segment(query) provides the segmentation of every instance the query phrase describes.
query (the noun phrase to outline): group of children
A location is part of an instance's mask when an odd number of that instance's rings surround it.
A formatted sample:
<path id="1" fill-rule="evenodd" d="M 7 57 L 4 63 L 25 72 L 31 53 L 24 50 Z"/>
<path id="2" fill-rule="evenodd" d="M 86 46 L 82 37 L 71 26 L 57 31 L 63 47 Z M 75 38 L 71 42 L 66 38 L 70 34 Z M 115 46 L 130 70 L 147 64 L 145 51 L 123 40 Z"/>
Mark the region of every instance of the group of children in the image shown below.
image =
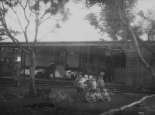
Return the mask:
<path id="1" fill-rule="evenodd" d="M 99 73 L 101 74 L 97 76 L 89 75 L 79 75 L 75 81 L 75 83 L 78 93 L 82 95 L 87 102 L 91 102 L 104 101 L 111 101 L 110 95 L 109 94 L 106 88 L 105 87 L 105 83 L 103 78 L 104 74 L 104 72 L 101 72 L 103 73 Z"/>

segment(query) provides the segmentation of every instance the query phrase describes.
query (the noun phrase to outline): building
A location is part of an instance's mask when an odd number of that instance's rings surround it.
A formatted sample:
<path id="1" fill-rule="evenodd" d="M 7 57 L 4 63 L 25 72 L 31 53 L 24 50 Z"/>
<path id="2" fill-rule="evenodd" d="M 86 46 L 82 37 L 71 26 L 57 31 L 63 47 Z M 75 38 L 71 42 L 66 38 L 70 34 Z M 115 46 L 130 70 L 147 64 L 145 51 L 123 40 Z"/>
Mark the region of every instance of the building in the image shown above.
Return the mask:
<path id="1" fill-rule="evenodd" d="M 43 68 L 47 66 L 51 63 L 55 63 L 57 67 L 58 68 L 62 71 L 69 69 L 81 71 L 87 74 L 92 74 L 96 75 L 100 72 L 102 71 L 106 71 L 109 81 L 113 82 L 124 83 L 127 85 L 132 86 L 147 86 L 152 82 L 152 78 L 150 73 L 143 65 L 140 61 L 133 43 L 131 42 L 116 41 L 110 42 L 102 42 L 97 41 L 95 42 L 41 42 L 36 44 L 36 60 L 37 68 Z M 0 49 L 1 53 L 0 57 L 1 63 L 3 62 L 3 65 L 1 64 L 1 73 L 9 73 L 6 71 L 10 70 L 14 70 L 9 68 L 14 68 L 15 63 L 21 59 L 21 68 L 28 68 L 30 65 L 30 61 L 28 55 L 23 51 L 26 46 L 26 44 L 24 43 L 20 43 L 20 48 L 17 48 L 14 44 L 10 43 L 0 43 Z M 154 68 L 155 64 L 153 48 L 155 47 L 155 42 L 145 42 L 144 45 L 148 47 L 141 47 L 144 58 L 150 63 L 153 68 Z M 6 64 L 7 60 L 11 60 L 7 62 L 10 64 Z M 13 73 L 15 72 L 9 72 L 11 73 L 9 74 Z"/>

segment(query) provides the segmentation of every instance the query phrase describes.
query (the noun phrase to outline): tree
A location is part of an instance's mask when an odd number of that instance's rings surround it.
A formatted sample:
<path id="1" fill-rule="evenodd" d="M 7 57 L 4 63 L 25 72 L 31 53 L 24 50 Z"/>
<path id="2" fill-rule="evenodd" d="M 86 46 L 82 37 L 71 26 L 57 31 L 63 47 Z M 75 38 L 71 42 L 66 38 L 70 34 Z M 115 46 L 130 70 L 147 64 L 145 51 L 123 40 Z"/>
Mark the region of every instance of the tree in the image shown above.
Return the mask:
<path id="1" fill-rule="evenodd" d="M 32 87 L 34 94 L 36 94 L 35 81 L 35 75 L 36 61 L 35 63 L 36 55 L 35 51 L 36 49 L 36 45 L 39 33 L 39 30 L 44 23 L 48 20 L 52 20 L 52 17 L 54 17 L 54 15 L 61 14 L 61 19 L 64 20 L 64 16 L 68 15 L 67 14 L 67 12 L 65 12 L 64 7 L 68 0 L 1 0 L 0 3 L 0 33 L 2 37 L 0 38 L 2 39 L 6 37 L 12 40 L 12 42 L 19 46 L 19 37 L 18 39 L 17 35 L 22 35 L 25 40 L 28 52 L 28 56 L 29 56 L 31 62 L 30 71 L 30 77 L 32 80 Z M 15 18 L 16 23 L 17 21 L 18 29 L 12 26 L 11 27 L 9 22 L 7 19 L 8 14 L 10 14 L 11 13 Z M 28 29 L 32 29 L 33 28 L 33 36 L 29 36 L 32 34 L 28 33 L 31 31 Z"/>
<path id="2" fill-rule="evenodd" d="M 125 20 L 128 21 L 132 21 L 133 19 L 133 14 L 132 16 L 131 11 L 134 6 L 136 2 L 136 0 L 116 0 L 118 1 L 112 0 L 94 0 L 96 1 L 91 0 L 87 0 L 87 4 L 89 4 L 88 6 L 90 7 L 95 4 L 101 4 L 98 6 L 102 7 L 99 20 L 96 21 L 96 25 L 95 23 L 90 23 L 101 30 L 101 33 L 103 30 L 107 32 L 113 40 L 118 40 L 117 34 L 118 35 L 123 39 L 121 40 L 130 39 L 131 39 L 131 35 L 128 32 L 128 30 L 125 24 L 123 23 L 122 22 L 122 18 L 121 20 L 120 14 L 127 19 Z M 87 17 L 90 22 L 95 21 L 96 18 Z"/>
<path id="3" fill-rule="evenodd" d="M 97 3 L 101 4 L 102 8 L 101 17 L 102 17 L 100 21 L 102 21 L 106 22 L 106 32 L 111 36 L 113 40 L 118 40 L 118 36 L 122 38 L 121 39 L 126 41 L 131 40 L 132 40 L 136 48 L 137 53 L 139 57 L 145 68 L 147 68 L 150 72 L 152 76 L 152 78 L 153 80 L 155 76 L 153 70 L 149 64 L 145 59 L 142 54 L 140 46 L 142 46 L 148 49 L 149 49 L 148 46 L 146 46 L 140 38 L 139 35 L 143 33 L 139 31 L 141 28 L 137 26 L 131 26 L 131 24 L 134 20 L 135 17 L 133 13 L 132 14 L 132 9 L 133 9 L 137 0 L 100 0 L 94 0 L 96 1 L 91 0 L 87 0 L 87 4 L 91 4 L 88 6 L 91 6 Z M 92 23 L 96 26 L 100 28 L 101 27 L 96 24 L 98 23 Z M 90 18 L 89 17 L 90 21 L 95 20 L 91 18 Z M 153 24 L 152 27 L 153 29 Z M 152 22 L 154 22 L 153 20 Z"/>

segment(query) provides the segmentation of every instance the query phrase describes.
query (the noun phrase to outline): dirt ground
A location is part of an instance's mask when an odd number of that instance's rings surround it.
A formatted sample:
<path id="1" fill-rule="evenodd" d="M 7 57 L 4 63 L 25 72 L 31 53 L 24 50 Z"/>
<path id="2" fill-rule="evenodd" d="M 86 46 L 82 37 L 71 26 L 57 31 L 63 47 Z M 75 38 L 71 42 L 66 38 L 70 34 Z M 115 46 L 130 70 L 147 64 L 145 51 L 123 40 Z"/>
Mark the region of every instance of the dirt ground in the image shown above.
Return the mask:
<path id="1" fill-rule="evenodd" d="M 126 105 L 138 100 L 148 94 L 124 93 L 111 93 L 112 102 L 103 102 L 91 103 L 83 102 L 79 101 L 79 96 L 74 88 L 60 87 L 54 87 L 53 89 L 56 91 L 62 90 L 64 92 L 68 95 L 70 96 L 73 101 L 70 103 L 59 103 L 55 104 L 52 102 L 54 101 L 49 99 L 50 92 L 51 93 L 55 93 L 50 91 L 53 88 L 39 89 L 38 90 L 38 95 L 34 97 L 28 95 L 30 91 L 28 85 L 24 85 L 21 87 L 14 87 L 0 88 L 0 115 L 51 115 L 98 115 L 102 113 L 111 109 L 118 108 L 124 105 Z M 151 97 L 153 98 L 148 99 L 141 104 L 138 105 L 124 111 L 118 112 L 114 114 L 117 115 L 155 115 L 155 97 Z"/>

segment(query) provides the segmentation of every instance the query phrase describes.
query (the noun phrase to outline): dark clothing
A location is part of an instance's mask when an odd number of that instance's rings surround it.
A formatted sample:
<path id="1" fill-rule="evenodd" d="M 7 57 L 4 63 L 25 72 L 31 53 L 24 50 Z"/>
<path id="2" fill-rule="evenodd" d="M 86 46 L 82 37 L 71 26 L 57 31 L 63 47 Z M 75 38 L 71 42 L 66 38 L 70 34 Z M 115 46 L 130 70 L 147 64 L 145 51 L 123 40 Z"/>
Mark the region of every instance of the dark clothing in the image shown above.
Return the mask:
<path id="1" fill-rule="evenodd" d="M 55 73 L 56 67 L 54 63 L 53 63 L 49 65 L 46 70 L 46 74 L 49 78 L 50 74 L 53 74 L 53 78 L 55 78 Z"/>

